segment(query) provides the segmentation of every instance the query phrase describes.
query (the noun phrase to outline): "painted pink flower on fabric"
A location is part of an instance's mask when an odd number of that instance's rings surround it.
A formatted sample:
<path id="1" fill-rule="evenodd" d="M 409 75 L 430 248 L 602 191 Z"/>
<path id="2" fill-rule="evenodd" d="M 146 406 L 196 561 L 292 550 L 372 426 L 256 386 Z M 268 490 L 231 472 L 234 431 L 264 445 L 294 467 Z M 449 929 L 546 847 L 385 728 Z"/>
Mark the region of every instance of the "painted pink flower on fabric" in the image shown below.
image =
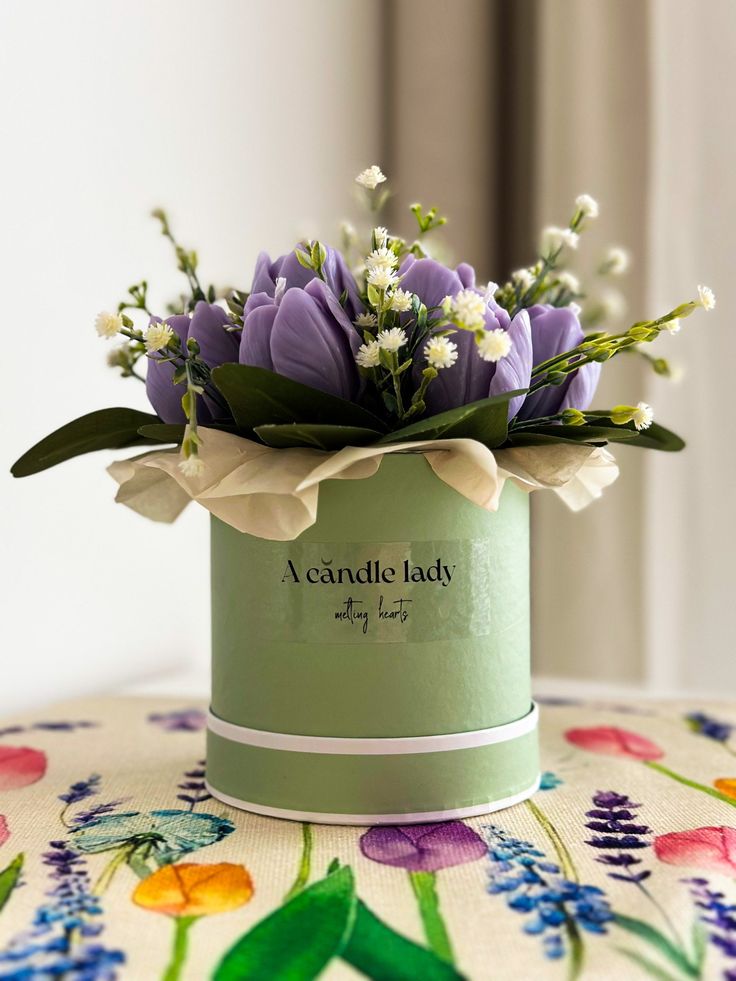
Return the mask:
<path id="1" fill-rule="evenodd" d="M 641 735 L 621 728 L 608 726 L 573 729 L 565 731 L 565 738 L 571 743 L 587 751 L 608 755 L 621 756 L 644 761 L 660 759 L 665 752 L 657 745 Z"/>
<path id="2" fill-rule="evenodd" d="M 6 818 L 2 815 L 0 815 L 0 847 L 7 841 L 10 836 L 10 831 L 8 827 Z"/>
<path id="3" fill-rule="evenodd" d="M 26 747 L 20 747 L 0 746 L 0 791 L 18 789 L 34 783 L 41 779 L 45 774 L 47 765 L 46 755 L 41 751 Z"/>
<path id="4" fill-rule="evenodd" d="M 692 866 L 733 876 L 736 871 L 736 829 L 724 826 L 718 827 L 704 827 L 678 832 L 673 832 L 658 836 L 654 839 L 654 849 L 659 860 L 672 865 Z"/>

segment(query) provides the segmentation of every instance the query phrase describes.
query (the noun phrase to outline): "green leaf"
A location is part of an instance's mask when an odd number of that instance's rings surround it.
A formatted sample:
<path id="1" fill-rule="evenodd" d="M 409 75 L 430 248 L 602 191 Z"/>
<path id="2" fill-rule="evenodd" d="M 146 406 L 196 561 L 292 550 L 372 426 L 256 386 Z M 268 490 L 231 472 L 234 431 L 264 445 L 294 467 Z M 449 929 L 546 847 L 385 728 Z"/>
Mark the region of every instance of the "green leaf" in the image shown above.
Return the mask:
<path id="1" fill-rule="evenodd" d="M 636 964 L 647 974 L 658 981 L 681 981 L 677 976 L 671 974 L 662 968 L 655 962 L 639 953 L 625 948 L 617 947 L 617 950 Z"/>
<path id="2" fill-rule="evenodd" d="M 508 448 L 528 446 L 540 446 L 556 444 L 580 445 L 584 442 L 592 446 L 605 446 L 607 441 L 605 437 L 584 441 L 533 432 L 523 429 L 509 433 L 507 439 L 502 448 Z"/>
<path id="3" fill-rule="evenodd" d="M 352 932 L 341 957 L 353 967 L 375 981 L 458 981 L 463 977 L 453 966 L 442 960 L 429 950 L 398 934 L 374 914 L 362 901 L 358 900 L 356 917 Z"/>
<path id="4" fill-rule="evenodd" d="M 312 447 L 324 450 L 337 450 L 347 446 L 361 446 L 376 442 L 382 434 L 374 429 L 358 427 L 335 425 L 300 423 L 291 424 L 257 426 L 255 431 L 261 440 L 269 446 L 278 448 L 293 447 Z"/>
<path id="5" fill-rule="evenodd" d="M 698 978 L 700 972 L 696 966 L 691 963 L 686 953 L 659 930 L 644 921 L 621 914 L 614 914 L 614 923 L 643 940 L 680 970 L 690 977 Z"/>
<path id="6" fill-rule="evenodd" d="M 260 922 L 240 938 L 224 956 L 213 975 L 213 981 L 292 981 L 313 981 L 333 958 L 341 954 L 351 933 L 356 914 L 356 904 L 352 871 L 346 865 L 305 889 Z"/>
<path id="7" fill-rule="evenodd" d="M 182 442 L 185 429 L 184 424 L 171 424 L 157 423 L 140 426 L 139 433 L 144 436 L 159 443 L 178 444 Z M 231 424 L 215 423 L 208 423 L 206 428 L 235 434 L 238 432 L 235 426 Z M 200 425 L 200 430 L 206 427 Z"/>
<path id="8" fill-rule="evenodd" d="M 227 363 L 212 370 L 212 380 L 227 401 L 239 428 L 250 430 L 265 424 L 307 423 L 336 424 L 386 431 L 383 423 L 369 411 L 356 404 L 294 381 L 276 373 L 255 366 Z"/>
<path id="9" fill-rule="evenodd" d="M 150 445 L 156 441 L 139 434 L 138 429 L 145 424 L 161 422 L 157 416 L 129 408 L 118 407 L 94 411 L 69 423 L 47 436 L 22 455 L 12 466 L 11 472 L 16 478 L 35 474 L 79 455 L 103 449 L 117 449 L 140 445 Z"/>
<path id="10" fill-rule="evenodd" d="M 653 423 L 645 430 L 637 432 L 632 423 L 627 426 L 617 428 L 628 429 L 633 435 L 632 439 L 627 440 L 627 445 L 659 450 L 669 452 L 677 452 L 683 450 L 686 444 L 678 435 L 657 423 Z"/>
<path id="11" fill-rule="evenodd" d="M 701 971 L 707 952 L 707 933 L 701 921 L 696 918 L 693 923 L 691 936 L 693 948 L 692 961 L 695 966 Z"/>
<path id="12" fill-rule="evenodd" d="M 469 438 L 476 439 L 491 447 L 499 446 L 506 438 L 508 411 L 508 402 L 517 395 L 523 394 L 523 390 L 516 390 L 455 408 L 419 421 L 387 435 L 379 442 L 384 443 L 392 443 L 425 439 L 452 438 Z"/>
<path id="13" fill-rule="evenodd" d="M 17 885 L 21 874 L 24 862 L 24 854 L 20 853 L 16 857 L 5 869 L 0 872 L 0 912 L 4 908 L 8 901 L 11 894 Z"/>
<path id="14" fill-rule="evenodd" d="M 587 442 L 591 443 L 622 442 L 628 445 L 673 452 L 683 449 L 686 444 L 675 434 L 654 422 L 647 430 L 637 431 L 632 423 L 625 425 L 617 425 L 602 418 L 593 423 L 587 423 L 582 426 L 543 424 L 536 426 L 525 426 L 517 430 L 512 427 L 508 435 L 509 445 L 543 445 L 548 442 Z"/>

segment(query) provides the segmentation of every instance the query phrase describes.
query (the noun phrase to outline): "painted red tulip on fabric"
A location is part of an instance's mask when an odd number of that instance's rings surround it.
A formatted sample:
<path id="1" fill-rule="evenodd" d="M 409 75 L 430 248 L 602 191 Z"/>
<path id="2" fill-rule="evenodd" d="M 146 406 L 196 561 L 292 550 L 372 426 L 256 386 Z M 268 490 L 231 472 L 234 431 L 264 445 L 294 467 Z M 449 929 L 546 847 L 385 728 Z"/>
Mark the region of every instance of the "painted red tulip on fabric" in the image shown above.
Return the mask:
<path id="1" fill-rule="evenodd" d="M 660 861 L 670 864 L 695 867 L 732 876 L 736 873 L 736 829 L 725 826 L 718 827 L 702 827 L 680 832 L 673 832 L 655 837 L 654 842 L 655 853 Z"/>
<path id="2" fill-rule="evenodd" d="M 10 836 L 10 831 L 8 827 L 6 818 L 2 815 L 0 815 L 0 847 L 7 841 Z"/>
<path id="3" fill-rule="evenodd" d="M 644 761 L 660 759 L 664 754 L 664 750 L 648 739 L 636 733 L 616 727 L 601 726 L 586 728 L 573 729 L 565 731 L 565 737 L 570 743 L 588 751 L 608 755 L 621 756 Z"/>
<path id="4" fill-rule="evenodd" d="M 0 746 L 0 791 L 18 789 L 34 783 L 41 779 L 45 774 L 47 765 L 46 755 L 41 751 L 26 747 Z"/>

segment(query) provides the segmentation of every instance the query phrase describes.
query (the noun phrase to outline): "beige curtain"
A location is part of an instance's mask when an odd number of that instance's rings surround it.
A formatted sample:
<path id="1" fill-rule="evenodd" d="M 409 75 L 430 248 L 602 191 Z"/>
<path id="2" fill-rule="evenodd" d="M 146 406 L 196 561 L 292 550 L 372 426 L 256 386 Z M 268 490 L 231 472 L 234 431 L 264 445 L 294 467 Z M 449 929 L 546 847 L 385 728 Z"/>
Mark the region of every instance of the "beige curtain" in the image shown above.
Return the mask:
<path id="1" fill-rule="evenodd" d="M 585 275 L 611 242 L 626 247 L 633 255 L 632 271 L 618 283 L 634 318 L 655 313 L 692 294 L 698 281 L 729 284 L 726 266 L 734 252 L 734 140 L 727 128 L 736 108 L 736 90 L 728 74 L 736 39 L 736 4 L 724 0 L 497 0 L 493 1 L 389 0 L 384 7 L 390 50 L 386 160 L 401 192 L 441 206 L 454 218 L 446 237 L 455 254 L 476 263 L 483 276 L 499 277 L 532 257 L 535 228 L 567 220 L 576 194 L 587 191 L 601 202 L 601 218 L 585 237 L 578 271 Z M 725 657 L 735 523 L 728 518 L 733 475 L 731 458 L 722 463 L 732 478 L 717 482 L 713 467 L 728 439 L 725 429 L 733 331 L 726 337 L 725 294 L 710 322 L 690 322 L 680 336 L 660 341 L 659 352 L 674 361 L 689 360 L 691 377 L 678 387 L 656 378 L 638 358 L 622 358 L 608 366 L 596 400 L 601 406 L 643 399 L 653 403 L 661 419 L 684 431 L 693 444 L 686 455 L 667 457 L 620 448 L 621 478 L 602 500 L 580 515 L 572 515 L 552 496 L 536 495 L 533 507 L 533 637 L 536 674 L 620 685 L 647 684 L 654 688 L 713 687 L 736 680 L 736 669 Z"/>

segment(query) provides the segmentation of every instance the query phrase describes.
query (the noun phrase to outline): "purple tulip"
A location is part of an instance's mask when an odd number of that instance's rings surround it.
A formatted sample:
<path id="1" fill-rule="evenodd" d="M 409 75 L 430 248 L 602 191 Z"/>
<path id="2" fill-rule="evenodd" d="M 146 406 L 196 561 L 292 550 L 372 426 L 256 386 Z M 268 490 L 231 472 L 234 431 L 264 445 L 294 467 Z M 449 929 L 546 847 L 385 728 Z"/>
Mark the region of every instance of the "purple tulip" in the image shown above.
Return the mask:
<path id="1" fill-rule="evenodd" d="M 240 345 L 239 359 L 241 363 L 258 366 L 285 376 L 309 386 L 349 400 L 354 399 L 358 392 L 360 379 L 354 359 L 361 339 L 335 294 L 323 280 L 312 278 L 303 289 L 289 288 L 279 298 L 271 298 L 264 292 L 250 295 Z"/>
<path id="2" fill-rule="evenodd" d="M 522 311 L 511 321 L 508 312 L 490 299 L 485 319 L 485 330 L 503 329 L 509 332 L 512 344 L 510 354 L 495 363 L 484 361 L 479 355 L 473 333 L 458 329 L 450 338 L 458 347 L 458 359 L 453 366 L 440 370 L 437 377 L 430 385 L 425 400 L 430 414 L 435 414 L 452 408 L 517 389 L 526 389 L 530 382 L 532 359 L 532 344 L 529 320 L 526 312 Z M 446 296 L 454 296 L 463 289 L 475 289 L 475 272 L 471 266 L 462 264 L 454 271 L 431 259 L 416 259 L 410 257 L 401 265 L 402 288 L 417 294 L 428 309 L 439 307 Z M 518 396 L 509 402 L 509 419 L 514 417 L 524 401 L 524 396 Z M 423 345 L 419 345 L 415 373 L 417 379 L 424 366 Z"/>
<path id="3" fill-rule="evenodd" d="M 584 333 L 575 312 L 568 307 L 554 307 L 542 304 L 529 307 L 528 312 L 531 324 L 531 332 L 534 366 L 538 365 L 557 355 L 574 348 L 584 340 Z M 527 420 L 556 414 L 567 408 L 585 410 L 589 407 L 596 390 L 602 367 L 601 363 L 590 363 L 570 375 L 560 386 L 549 386 L 526 398 L 519 412 L 519 419 Z"/>
<path id="4" fill-rule="evenodd" d="M 200 347 L 200 357 L 211 369 L 225 362 L 237 361 L 239 342 L 238 335 L 225 329 L 231 322 L 224 310 L 218 306 L 199 301 L 192 316 L 175 315 L 164 320 L 177 334 L 184 349 L 189 338 L 196 339 Z M 185 387 L 172 383 L 176 367 L 172 362 L 161 361 L 161 355 L 147 358 L 146 392 L 150 402 L 156 412 L 165 423 L 186 424 L 186 416 L 180 403 Z M 222 409 L 208 397 L 198 397 L 197 416 L 199 422 L 205 424 L 222 415 Z"/>
<path id="5" fill-rule="evenodd" d="M 200 357 L 211 369 L 223 363 L 237 360 L 239 340 L 237 335 L 224 329 L 231 323 L 225 311 L 218 306 L 199 301 L 192 316 L 175 315 L 164 321 L 175 330 L 184 348 L 189 338 L 194 338 L 200 346 Z M 149 357 L 146 381 L 147 394 L 152 405 L 164 422 L 175 423 L 186 423 L 186 418 L 181 403 L 183 388 L 172 383 L 176 367 L 170 362 L 161 361 L 159 356 Z M 222 410 L 208 396 L 198 398 L 198 420 L 204 424 L 222 415 Z"/>
<path id="6" fill-rule="evenodd" d="M 263 292 L 273 299 L 276 291 L 276 279 L 283 278 L 286 282 L 286 290 L 293 288 L 304 289 L 309 282 L 316 278 L 315 272 L 302 266 L 295 255 L 298 245 L 294 250 L 272 261 L 266 252 L 260 252 L 257 259 L 251 289 L 251 297 Z M 325 282 L 337 299 L 346 291 L 345 311 L 352 322 L 364 308 L 360 300 L 356 283 L 343 257 L 337 250 L 328 247 L 322 271 Z M 246 305 L 246 312 L 250 311 L 251 305 Z"/>
<path id="7" fill-rule="evenodd" d="M 435 824 L 420 824 L 401 826 L 377 826 L 372 828 L 360 838 L 360 847 L 364 856 L 374 861 L 387 865 L 403 868 L 411 872 L 432 872 L 478 860 L 486 855 L 487 847 L 482 838 L 469 827 L 460 821 L 449 821 Z"/>

